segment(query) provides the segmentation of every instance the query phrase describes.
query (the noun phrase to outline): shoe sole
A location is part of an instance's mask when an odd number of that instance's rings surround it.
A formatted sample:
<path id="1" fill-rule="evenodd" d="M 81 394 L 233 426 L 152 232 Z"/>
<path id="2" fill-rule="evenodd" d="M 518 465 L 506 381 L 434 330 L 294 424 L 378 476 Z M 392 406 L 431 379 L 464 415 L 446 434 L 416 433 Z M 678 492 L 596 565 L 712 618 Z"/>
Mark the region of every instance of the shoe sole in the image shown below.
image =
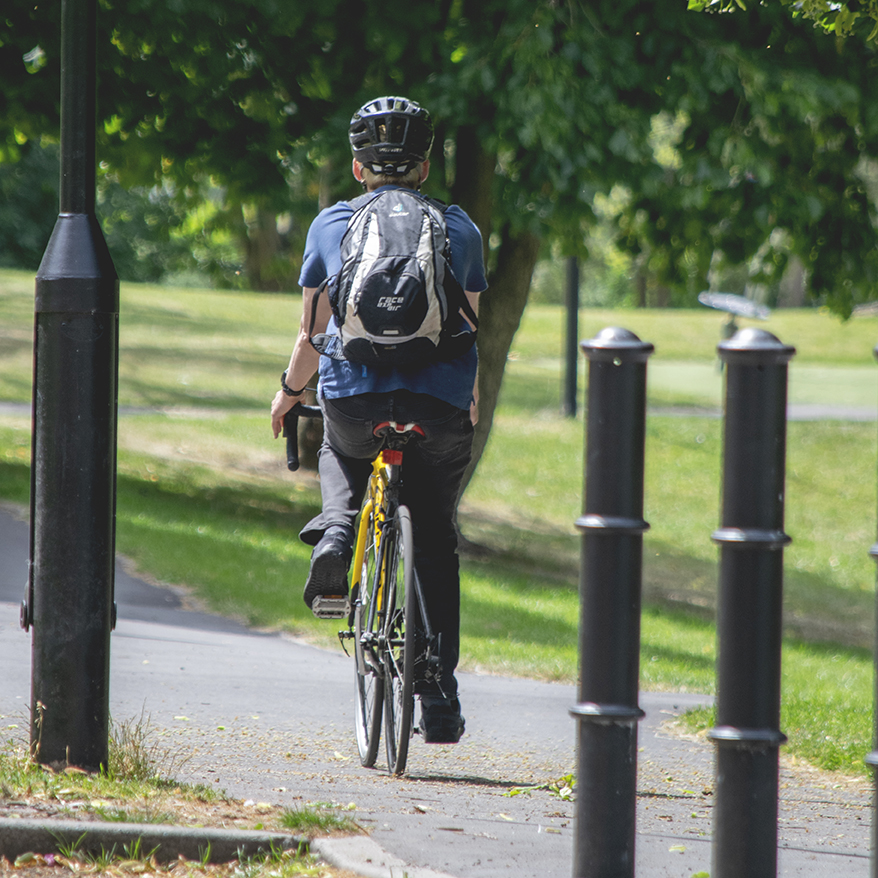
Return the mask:
<path id="1" fill-rule="evenodd" d="M 344 558 L 327 556 L 316 560 L 310 570 L 303 597 L 306 604 L 313 609 L 314 602 L 317 598 L 341 600 L 347 601 L 348 588 L 347 583 L 347 564 Z"/>
<path id="2" fill-rule="evenodd" d="M 461 725 L 458 730 L 453 731 L 449 728 L 432 729 L 428 730 L 423 727 L 419 728 L 424 743 L 429 744 L 455 744 L 459 742 L 465 731 L 465 726 Z"/>

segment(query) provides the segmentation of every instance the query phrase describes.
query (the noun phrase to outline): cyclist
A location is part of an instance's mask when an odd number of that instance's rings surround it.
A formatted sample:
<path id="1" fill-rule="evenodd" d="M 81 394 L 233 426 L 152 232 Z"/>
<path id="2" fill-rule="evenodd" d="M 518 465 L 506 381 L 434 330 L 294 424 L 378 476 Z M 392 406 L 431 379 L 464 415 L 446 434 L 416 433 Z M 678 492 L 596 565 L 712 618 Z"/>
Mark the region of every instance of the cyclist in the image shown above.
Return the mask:
<path id="1" fill-rule="evenodd" d="M 414 683 L 421 703 L 420 729 L 427 743 L 457 743 L 464 730 L 455 675 L 459 655 L 460 591 L 455 513 L 462 477 L 471 457 L 473 426 L 477 418 L 477 356 L 475 346 L 458 359 L 405 368 L 363 366 L 317 354 L 308 335 L 334 329 L 327 296 L 318 296 L 313 328 L 310 315 L 318 286 L 341 268 L 340 243 L 354 209 L 344 200 L 320 212 L 308 231 L 300 280 L 303 290 L 303 314 L 290 361 L 272 405 L 272 425 L 275 438 L 281 433 L 284 414 L 301 399 L 307 382 L 319 366 L 318 398 L 324 413 L 324 440 L 318 456 L 323 511 L 304 528 L 299 537 L 314 548 L 303 598 L 309 607 L 317 595 L 346 595 L 356 518 L 380 441 L 372 431 L 381 422 L 419 423 L 425 435 L 407 446 L 402 500 L 413 513 L 416 571 L 422 584 L 428 615 L 437 634 L 443 671 L 441 681 Z M 434 126 L 427 110 L 407 98 L 388 96 L 369 101 L 354 114 L 348 131 L 353 154 L 352 174 L 368 194 L 403 187 L 417 192 L 428 177 Z M 476 312 L 479 293 L 486 288 L 480 232 L 464 211 L 452 204 L 445 212 L 453 273 Z"/>

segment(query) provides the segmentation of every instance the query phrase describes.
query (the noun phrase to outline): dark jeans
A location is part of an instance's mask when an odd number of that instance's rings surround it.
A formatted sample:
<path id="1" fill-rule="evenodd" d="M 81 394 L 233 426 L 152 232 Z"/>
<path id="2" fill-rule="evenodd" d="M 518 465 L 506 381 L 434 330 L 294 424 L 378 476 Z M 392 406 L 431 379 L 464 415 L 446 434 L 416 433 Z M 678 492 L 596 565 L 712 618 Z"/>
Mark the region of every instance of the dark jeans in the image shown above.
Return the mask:
<path id="1" fill-rule="evenodd" d="M 469 413 L 428 395 L 399 391 L 388 394 L 367 394 L 321 401 L 324 412 L 324 441 L 319 453 L 319 469 L 323 506 L 321 514 L 310 522 L 299 536 L 305 542 L 314 546 L 328 528 L 343 528 L 353 543 L 355 519 L 359 511 L 371 471 L 371 462 L 380 449 L 383 441 L 373 435 L 373 430 L 381 421 L 417 422 L 426 434 L 405 445 L 401 502 L 411 510 L 414 529 L 415 567 L 424 592 L 428 616 L 436 634 L 441 634 L 440 653 L 443 667 L 442 692 L 449 698 L 458 694 L 454 673 L 459 655 L 460 599 L 459 566 L 454 518 L 462 478 L 471 458 L 473 429 Z M 435 687 L 418 686 L 418 694 L 438 695 Z"/>

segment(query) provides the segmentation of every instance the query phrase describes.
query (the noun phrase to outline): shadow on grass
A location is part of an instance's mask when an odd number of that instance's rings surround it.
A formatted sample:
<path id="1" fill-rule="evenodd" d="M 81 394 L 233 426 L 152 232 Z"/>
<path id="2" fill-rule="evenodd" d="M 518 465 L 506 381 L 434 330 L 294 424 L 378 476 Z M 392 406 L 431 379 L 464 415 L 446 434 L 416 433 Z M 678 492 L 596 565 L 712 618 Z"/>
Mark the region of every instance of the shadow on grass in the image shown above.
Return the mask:
<path id="1" fill-rule="evenodd" d="M 520 367 L 512 363 L 504 372 L 501 395 L 497 405 L 503 404 L 504 409 L 514 409 L 526 412 L 528 417 L 532 416 L 534 410 L 547 409 L 560 410 L 561 402 L 561 383 L 557 374 L 533 370 L 524 365 Z M 578 393 L 579 405 L 582 406 L 583 392 Z"/>
<path id="2" fill-rule="evenodd" d="M 493 576 L 516 580 L 527 579 L 535 589 L 544 588 L 578 590 L 581 540 L 578 535 L 533 532 L 471 510 L 460 517 L 467 539 L 461 544 L 465 570 L 490 571 Z M 871 648 L 873 635 L 874 597 L 871 591 L 842 588 L 824 577 L 787 566 L 784 572 L 784 635 L 815 643 L 827 643 L 856 648 Z M 665 542 L 646 537 L 643 551 L 643 606 L 654 606 L 710 623 L 714 623 L 718 585 L 718 562 L 692 556 Z"/>
<path id="3" fill-rule="evenodd" d="M 569 611 L 560 615 L 546 613 L 540 606 L 533 606 L 529 599 L 540 587 L 518 577 L 517 581 L 504 578 L 495 581 L 504 592 L 515 594 L 516 600 L 512 603 L 499 604 L 488 597 L 480 598 L 467 593 L 462 600 L 461 635 L 479 640 L 501 640 L 508 644 L 520 644 L 559 648 L 576 646 L 578 638 L 578 606 L 571 599 Z"/>
<path id="4" fill-rule="evenodd" d="M 510 364 L 503 376 L 502 390 L 499 402 L 505 411 L 512 409 L 522 412 L 527 417 L 532 417 L 534 412 L 540 410 L 560 411 L 562 386 L 559 373 L 533 366 L 526 362 Z M 705 400 L 705 394 L 685 387 L 657 388 L 650 385 L 647 389 L 647 405 L 658 414 L 662 409 L 684 407 L 712 420 L 718 418 L 718 407 Z M 587 404 L 585 384 L 581 381 L 577 393 L 577 419 L 582 424 Z"/>
<path id="5" fill-rule="evenodd" d="M 698 655 L 684 649 L 673 649 L 666 646 L 656 646 L 645 639 L 641 645 L 642 656 L 649 662 L 663 662 L 666 666 L 686 667 L 692 673 L 704 677 L 704 681 L 712 684 L 715 671 L 715 659 L 712 654 Z M 671 614 L 666 617 L 678 624 L 684 621 L 678 614 Z M 712 685 L 707 688 L 712 691 Z"/>
<path id="6" fill-rule="evenodd" d="M 25 504 L 29 503 L 30 485 L 30 468 L 25 462 L 19 463 L 4 461 L 0 461 L 0 497 L 12 503 Z"/>
<path id="7" fill-rule="evenodd" d="M 194 521 L 201 519 L 225 518 L 232 524 L 238 523 L 297 534 L 300 527 L 319 511 L 319 506 L 299 499 L 294 503 L 288 497 L 289 489 L 281 485 L 260 486 L 256 485 L 200 485 L 187 478 L 173 479 L 160 477 L 155 481 L 148 481 L 121 473 L 117 483 L 120 506 L 125 509 L 138 503 L 153 503 L 175 513 L 181 520 Z"/>
<path id="8" fill-rule="evenodd" d="M 117 483 L 117 550 L 132 560 L 137 568 L 160 581 L 185 586 L 211 610 L 256 626 L 312 629 L 314 621 L 301 599 L 311 551 L 298 540 L 298 531 L 317 511 L 312 503 L 287 500 L 283 486 L 271 488 L 228 486 L 199 486 L 182 479 L 150 482 L 120 473 Z M 27 505 L 30 486 L 28 464 L 0 461 L 0 498 Z"/>
<path id="9" fill-rule="evenodd" d="M 31 337 L 15 336 L 7 332 L 3 337 L 0 337 L 0 358 L 5 357 L 9 357 L 26 352 L 31 352 L 33 345 L 33 340 Z"/>
<path id="10" fill-rule="evenodd" d="M 812 643 L 838 644 L 850 648 L 871 648 L 873 633 L 873 593 L 865 591 L 843 588 L 823 577 L 787 566 L 784 570 L 784 608 L 783 627 L 785 637 Z M 712 622 L 715 618 L 718 584 L 718 562 L 704 560 L 680 553 L 668 544 L 646 539 L 644 547 L 644 603 L 680 610 Z"/>
<path id="11" fill-rule="evenodd" d="M 199 334 L 207 336 L 228 337 L 238 340 L 241 336 L 241 331 L 238 321 L 233 320 L 226 314 L 212 317 L 203 307 L 196 305 L 188 310 L 184 298 L 180 307 L 164 305 L 147 304 L 143 299 L 125 296 L 123 291 L 123 299 L 120 314 L 120 324 L 129 331 L 133 331 L 137 328 L 164 329 L 176 333 L 185 332 L 187 326 L 196 327 Z M 213 291 L 209 295 L 223 297 L 223 292 Z M 190 314 L 190 310 L 196 311 L 197 315 Z M 232 292 L 232 296 L 241 294 Z M 288 301 L 293 301 L 292 295 Z"/>
<path id="12" fill-rule="evenodd" d="M 124 380 L 124 397 L 128 404 L 141 408 L 148 407 L 163 409 L 175 407 L 187 409 L 207 408 L 231 412 L 236 411 L 244 411 L 251 412 L 261 407 L 264 400 L 229 393 L 227 388 L 217 388 L 215 393 L 195 394 L 192 387 L 172 384 L 169 379 L 162 383 L 152 376 L 141 381 L 135 376 L 126 376 Z"/>
<path id="13" fill-rule="evenodd" d="M 299 542 L 297 533 L 317 511 L 311 503 L 287 501 L 277 489 L 233 486 L 197 486 L 187 482 L 154 483 L 123 475 L 118 479 L 117 542 L 119 550 L 133 559 L 136 565 L 159 579 L 189 586 L 211 609 L 258 626 L 292 625 L 312 619 L 301 599 L 301 590 L 307 575 L 310 549 Z"/>

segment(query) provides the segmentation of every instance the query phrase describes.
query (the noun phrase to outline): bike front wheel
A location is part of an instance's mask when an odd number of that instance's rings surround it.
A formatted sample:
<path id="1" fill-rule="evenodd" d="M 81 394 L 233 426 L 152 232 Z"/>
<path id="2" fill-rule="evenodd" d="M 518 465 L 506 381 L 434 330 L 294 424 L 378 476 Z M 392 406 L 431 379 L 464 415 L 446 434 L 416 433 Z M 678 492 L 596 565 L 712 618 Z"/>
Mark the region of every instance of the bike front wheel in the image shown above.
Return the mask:
<path id="1" fill-rule="evenodd" d="M 358 539 L 364 542 L 359 584 L 354 602 L 354 617 L 356 688 L 356 710 L 355 725 L 357 742 L 361 763 L 365 767 L 373 767 L 378 753 L 384 697 L 384 669 L 380 650 L 381 632 L 384 615 L 379 605 L 381 592 L 379 575 L 380 565 L 373 510 L 371 504 L 365 510 L 360 525 Z"/>
<path id="2" fill-rule="evenodd" d="M 388 589 L 387 615 L 385 623 L 384 682 L 384 711 L 385 741 L 388 769 L 393 775 L 400 775 L 405 771 L 414 710 L 414 643 L 416 600 L 414 585 L 414 548 L 412 524 L 409 510 L 403 506 L 396 511 L 392 529 L 385 529 L 385 540 L 390 534 L 384 558 Z"/>

